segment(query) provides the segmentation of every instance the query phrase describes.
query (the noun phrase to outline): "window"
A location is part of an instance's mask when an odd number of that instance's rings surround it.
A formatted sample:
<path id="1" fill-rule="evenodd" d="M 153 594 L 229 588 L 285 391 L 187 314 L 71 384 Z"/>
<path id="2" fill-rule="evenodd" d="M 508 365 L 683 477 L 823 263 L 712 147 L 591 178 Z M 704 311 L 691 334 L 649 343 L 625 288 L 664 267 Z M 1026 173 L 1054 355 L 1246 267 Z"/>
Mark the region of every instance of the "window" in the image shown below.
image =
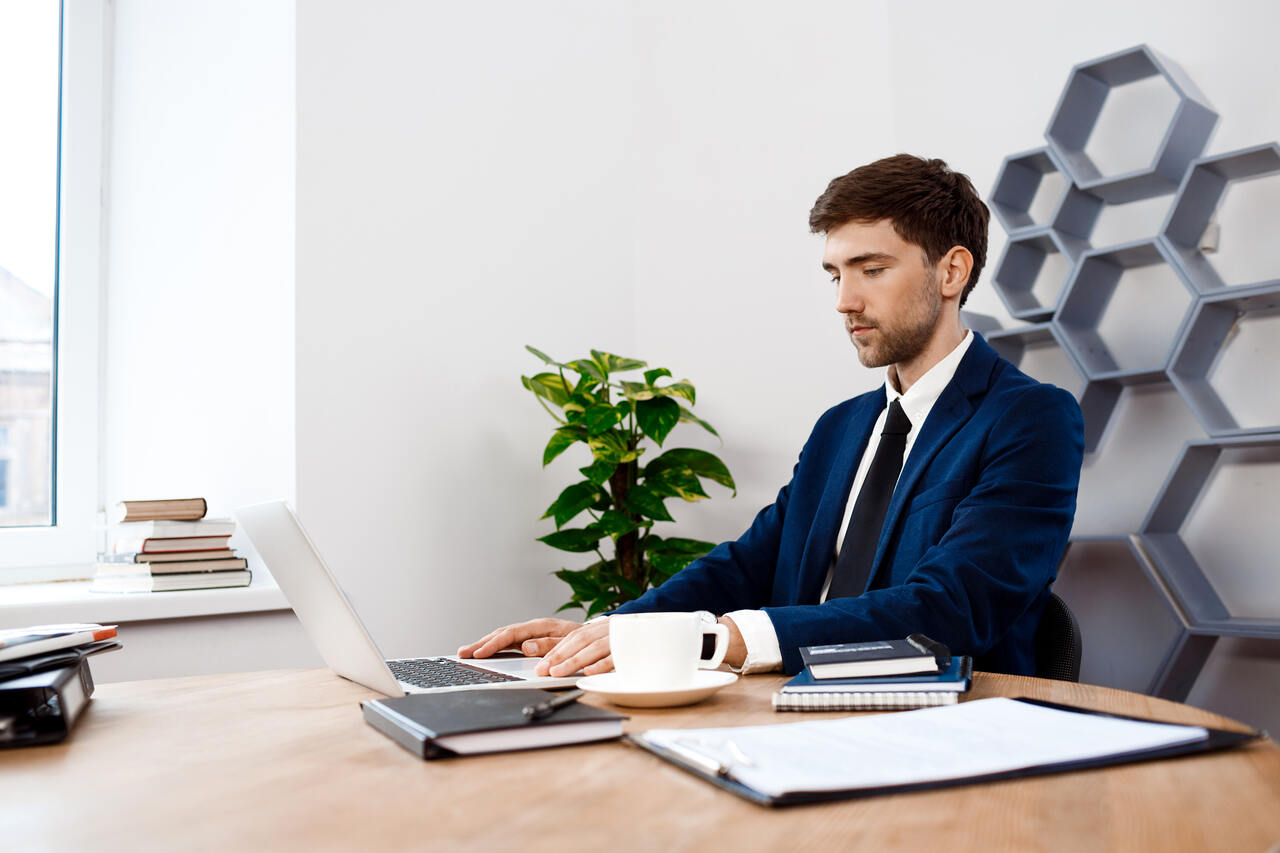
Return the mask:
<path id="1" fill-rule="evenodd" d="M 0 135 L 0 426 L 11 440 L 1 445 L 5 464 L 0 470 L 0 526 L 45 525 L 53 524 L 53 456 L 54 310 L 57 276 L 58 152 L 61 55 L 61 24 L 59 3 L 23 2 L 0 4 L 0 109 L 7 131 Z"/>
<path id="2" fill-rule="evenodd" d="M 0 111 L 5 129 L 0 135 L 0 583 L 84 575 L 94 558 L 98 495 L 98 373 L 103 129 L 107 27 L 106 0 L 28 0 L 0 3 Z"/>

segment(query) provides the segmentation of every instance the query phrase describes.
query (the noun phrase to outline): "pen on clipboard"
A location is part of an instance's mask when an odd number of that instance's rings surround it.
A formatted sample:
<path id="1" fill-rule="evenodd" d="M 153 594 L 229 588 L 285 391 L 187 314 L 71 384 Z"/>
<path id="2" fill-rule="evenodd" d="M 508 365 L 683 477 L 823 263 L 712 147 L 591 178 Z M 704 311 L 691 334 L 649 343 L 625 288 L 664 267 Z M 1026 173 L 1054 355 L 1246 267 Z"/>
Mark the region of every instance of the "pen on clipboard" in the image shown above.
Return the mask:
<path id="1" fill-rule="evenodd" d="M 668 745 L 669 749 L 696 767 L 709 774 L 730 778 L 734 766 L 755 766 L 755 762 L 732 740 L 727 739 L 718 744 L 733 757 L 730 763 L 711 756 L 685 741 L 677 740 Z M 704 746 L 703 742 L 697 741 L 697 747 Z"/>

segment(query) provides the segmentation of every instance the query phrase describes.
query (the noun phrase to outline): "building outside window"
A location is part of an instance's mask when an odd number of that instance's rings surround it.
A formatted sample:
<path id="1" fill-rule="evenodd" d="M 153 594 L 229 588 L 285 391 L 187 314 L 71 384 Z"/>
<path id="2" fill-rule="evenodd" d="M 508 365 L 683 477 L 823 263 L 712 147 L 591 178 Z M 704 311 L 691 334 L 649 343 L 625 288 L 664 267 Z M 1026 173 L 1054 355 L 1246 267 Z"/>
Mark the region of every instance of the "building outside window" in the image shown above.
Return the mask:
<path id="1" fill-rule="evenodd" d="M 55 317 L 58 271 L 59 121 L 61 65 L 61 8 L 57 2 L 0 3 L 0 109 L 4 130 L 0 135 L 0 432 L 0 527 L 52 525 L 54 521 L 54 448 Z"/>

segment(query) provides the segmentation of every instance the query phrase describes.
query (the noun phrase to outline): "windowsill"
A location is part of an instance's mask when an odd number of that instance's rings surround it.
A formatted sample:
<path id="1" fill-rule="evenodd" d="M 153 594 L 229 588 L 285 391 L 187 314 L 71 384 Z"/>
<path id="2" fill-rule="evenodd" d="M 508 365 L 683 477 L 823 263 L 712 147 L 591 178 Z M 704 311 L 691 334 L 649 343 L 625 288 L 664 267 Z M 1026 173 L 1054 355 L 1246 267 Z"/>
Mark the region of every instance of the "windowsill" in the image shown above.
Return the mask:
<path id="1" fill-rule="evenodd" d="M 68 622 L 90 622 L 108 624 L 202 616 L 285 610 L 291 609 L 282 592 L 271 579 L 242 588 L 180 591 L 153 593 L 89 593 L 89 581 L 13 585 L 0 587 L 0 628 Z"/>

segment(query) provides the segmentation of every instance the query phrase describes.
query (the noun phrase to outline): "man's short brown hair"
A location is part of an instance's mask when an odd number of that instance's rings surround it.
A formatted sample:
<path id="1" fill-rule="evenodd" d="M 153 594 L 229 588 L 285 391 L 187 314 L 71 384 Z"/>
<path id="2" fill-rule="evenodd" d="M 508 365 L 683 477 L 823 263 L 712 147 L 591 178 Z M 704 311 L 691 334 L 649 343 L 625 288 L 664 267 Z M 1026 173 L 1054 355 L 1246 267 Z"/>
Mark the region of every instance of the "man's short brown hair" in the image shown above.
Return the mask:
<path id="1" fill-rule="evenodd" d="M 973 267 L 959 301 L 962 306 L 979 278 L 986 256 L 989 211 L 967 176 L 952 170 L 940 159 L 927 160 L 908 154 L 898 154 L 863 166 L 832 180 L 810 211 L 809 222 L 812 233 L 824 233 L 851 221 L 870 223 L 888 219 L 899 236 L 923 249 L 928 265 L 935 265 L 954 246 L 964 246 L 973 257 Z"/>

